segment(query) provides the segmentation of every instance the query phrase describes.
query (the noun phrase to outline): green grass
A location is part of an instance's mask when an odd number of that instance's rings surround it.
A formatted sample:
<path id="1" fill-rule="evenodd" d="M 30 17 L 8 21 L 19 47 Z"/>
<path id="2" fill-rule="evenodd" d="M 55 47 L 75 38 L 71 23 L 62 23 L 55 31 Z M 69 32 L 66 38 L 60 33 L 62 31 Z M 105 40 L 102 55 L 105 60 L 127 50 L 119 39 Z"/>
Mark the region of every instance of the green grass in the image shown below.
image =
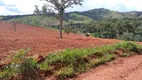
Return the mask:
<path id="1" fill-rule="evenodd" d="M 53 53 L 47 56 L 43 62 L 39 63 L 34 62 L 33 59 L 31 62 L 27 62 L 30 64 L 28 65 L 33 65 L 34 70 L 37 70 L 38 75 L 43 74 L 47 74 L 47 72 L 50 72 L 50 75 L 51 75 L 57 78 L 57 79 L 64 80 L 64 79 L 74 77 L 74 76 L 82 73 L 95 67 L 115 59 L 119 56 L 120 57 L 127 57 L 135 54 L 139 54 L 142 50 L 142 46 L 137 44 L 138 43 L 130 42 L 125 42 L 117 44 L 114 45 L 104 46 L 92 48 L 74 49 L 67 49 L 62 51 L 58 53 Z M 9 68 L 8 66 L 8 68 L 0 70 L 0 78 L 2 78 L 2 79 L 6 77 L 14 76 L 14 74 L 18 74 L 22 74 L 25 70 L 26 69 L 20 70 L 19 70 L 20 69 L 16 67 Z M 119 54 L 119 50 L 123 52 L 123 54 Z M 44 76 L 39 76 L 41 77 L 45 77 L 50 76 L 48 75 Z M 20 57 L 20 59 L 22 58 L 24 57 Z M 30 79 L 33 78 L 32 76 Z M 19 72 L 19 71 L 22 72 L 20 73 Z M 23 66 L 25 65 L 20 65 Z M 27 69 L 26 71 L 28 72 Z M 11 63 L 10 65 L 12 65 Z M 9 70 L 10 68 L 10 72 Z M 27 79 L 29 79 L 28 77 Z M 18 69 L 18 72 L 17 71 Z M 11 75 L 8 75 L 9 74 Z"/>

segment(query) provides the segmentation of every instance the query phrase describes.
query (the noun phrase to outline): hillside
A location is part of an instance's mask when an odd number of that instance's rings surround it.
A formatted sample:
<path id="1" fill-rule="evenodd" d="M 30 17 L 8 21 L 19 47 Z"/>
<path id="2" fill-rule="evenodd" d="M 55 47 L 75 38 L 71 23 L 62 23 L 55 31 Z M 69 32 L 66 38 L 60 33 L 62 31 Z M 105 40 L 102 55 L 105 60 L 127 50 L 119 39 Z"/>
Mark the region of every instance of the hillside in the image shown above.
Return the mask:
<path id="1" fill-rule="evenodd" d="M 88 11 L 80 12 L 73 12 L 81 15 L 87 16 L 93 19 L 94 20 L 110 19 L 115 18 L 119 19 L 122 18 L 142 18 L 142 12 L 133 11 L 129 12 L 122 12 L 114 11 L 107 9 L 102 8 L 98 9 L 93 9 Z"/>
<path id="2" fill-rule="evenodd" d="M 17 21 L 21 23 L 33 25 L 38 26 L 48 27 L 47 26 L 49 27 L 51 26 L 55 26 L 59 25 L 59 22 L 55 17 L 51 16 L 52 17 L 46 16 L 32 15 L 19 15 L 15 16 L 2 16 L 1 15 L 0 20 L 5 21 Z M 80 15 L 75 13 L 71 13 L 69 14 L 65 14 L 65 19 L 64 24 L 68 24 L 68 22 L 73 21 L 75 23 L 88 23 L 93 21 L 93 19 L 86 16 Z"/>
<path id="3" fill-rule="evenodd" d="M 108 18 L 124 18 L 120 12 L 112 11 L 108 9 L 101 8 L 99 9 L 94 9 L 87 11 L 81 12 L 77 12 L 78 14 L 90 17 L 94 20 L 100 20 Z"/>
<path id="4" fill-rule="evenodd" d="M 78 12 L 74 12 L 66 13 L 64 17 L 65 21 L 65 25 L 66 23 L 67 25 L 68 21 L 73 21 L 75 23 L 88 23 L 94 21 L 92 20 L 97 20 L 112 19 L 129 18 L 142 18 L 142 12 L 133 11 L 129 12 L 121 12 L 109 10 L 109 9 L 100 8 L 98 9 L 93 9 L 88 11 Z M 19 21 L 26 24 L 36 25 L 49 26 L 55 25 L 59 25 L 59 22 L 55 19 L 57 18 L 51 17 L 40 16 L 32 15 L 17 15 L 15 16 L 0 16 L 0 20 L 9 21 L 14 20 Z"/>
<path id="5" fill-rule="evenodd" d="M 5 56 L 9 54 L 13 51 L 16 51 L 22 48 L 23 49 L 30 48 L 32 49 L 29 54 L 30 55 L 46 55 L 50 52 L 57 50 L 60 50 L 68 48 L 80 48 L 87 47 L 98 46 L 102 45 L 116 43 L 120 41 L 118 40 L 101 39 L 97 38 L 88 38 L 84 36 L 76 34 L 72 34 L 68 35 L 67 34 L 63 34 L 64 38 L 62 39 L 59 38 L 59 32 L 55 30 L 51 29 L 42 28 L 33 26 L 26 25 L 22 24 L 19 24 L 16 26 L 18 31 L 14 32 L 12 26 L 9 24 L 6 25 L 5 22 L 0 22 L 0 50 L 1 56 L 0 54 L 0 59 Z"/>
<path id="6" fill-rule="evenodd" d="M 123 40 L 136 41 L 142 41 L 142 12 L 130 11 L 132 12 L 120 12 L 114 11 L 107 9 L 101 8 L 99 9 L 93 9 L 88 11 L 80 12 L 75 12 L 65 13 L 64 18 L 64 25 L 63 30 L 66 32 L 70 31 L 70 29 L 71 29 L 73 33 L 78 33 L 82 34 L 91 33 L 91 36 L 101 38 L 119 39 Z M 0 20 L 7 21 L 15 21 L 21 23 L 35 26 L 46 27 L 54 28 L 59 29 L 59 22 L 55 17 L 51 16 L 33 15 L 17 15 L 13 16 L 0 16 Z M 70 33 L 72 32 L 68 32 Z"/>
<path id="7" fill-rule="evenodd" d="M 55 80 L 68 80 L 68 78 L 75 78 L 80 74 L 90 70 L 102 64 L 109 64 L 106 62 L 109 62 L 115 59 L 118 59 L 122 57 L 127 57 L 129 56 L 141 54 L 142 48 L 142 46 L 138 45 L 137 43 L 131 42 L 123 42 L 119 40 L 111 39 L 107 39 L 93 38 L 80 35 L 76 34 L 69 34 L 71 35 L 63 34 L 65 38 L 61 39 L 60 39 L 58 35 L 59 33 L 58 31 L 51 29 L 47 29 L 39 27 L 32 26 L 21 24 L 16 25 L 18 31 L 14 32 L 13 27 L 9 24 L 4 23 L 6 22 L 0 22 L 0 76 L 0 80 L 17 80 L 15 79 L 22 80 Z M 104 78 L 104 76 L 114 78 L 118 80 L 121 78 L 117 78 L 109 76 L 109 75 L 112 75 L 117 72 L 118 76 L 122 76 L 121 71 L 125 74 L 127 73 L 125 72 L 132 72 L 136 70 L 141 70 L 142 56 L 141 56 L 133 58 L 129 59 L 130 61 L 126 62 L 125 60 L 123 61 L 127 64 L 122 64 L 122 67 L 120 63 L 118 64 L 120 65 L 109 67 L 112 69 L 109 69 L 105 68 L 107 67 L 100 69 L 104 71 L 97 71 L 95 74 L 94 72 L 90 73 L 88 77 L 82 77 L 75 80 L 80 80 L 84 79 L 91 80 L 97 79 L 99 80 L 98 77 Z M 100 75 L 100 76 L 95 77 L 97 72 L 101 74 Z M 105 73 L 106 75 L 105 76 L 101 73 Z M 32 49 L 28 52 L 30 50 L 26 48 L 28 48 Z M 108 75 L 107 72 L 109 72 L 109 74 Z M 109 80 L 113 80 L 115 79 L 111 79 Z M 120 69 L 116 68 L 119 67 Z M 103 80 L 107 79 L 105 78 L 106 79 L 101 79 Z M 112 44 L 114 45 L 109 45 Z"/>
<path id="8" fill-rule="evenodd" d="M 62 39 L 58 36 L 61 35 L 61 31 L 58 30 L 60 24 L 58 20 L 54 16 L 36 15 L 34 14 L 22 15 L 0 16 L 0 80 L 107 80 L 105 79 L 112 80 L 140 80 L 142 77 L 142 33 L 142 12 L 133 11 L 129 12 L 122 12 L 114 11 L 107 9 L 101 8 L 99 9 L 93 9 L 88 11 L 78 12 L 70 12 L 64 14 L 64 24 L 59 28 L 63 27 L 63 37 Z M 64 2 L 58 0 L 61 4 Z M 62 12 L 63 6 L 60 7 Z M 55 0 L 55 5 L 57 1 Z M 46 6 L 44 6 L 44 11 Z M 70 1 L 69 6 L 71 2 Z"/>
<path id="9" fill-rule="evenodd" d="M 47 26 L 49 26 L 50 24 L 54 25 L 58 25 L 60 23 L 53 17 L 47 17 L 43 16 L 29 15 L 20 15 L 18 16 L 5 16 L 1 18 L 1 20 L 8 21 L 17 21 L 21 23 L 33 25 Z"/>
<path id="10" fill-rule="evenodd" d="M 33 26 L 31 25 L 47 26 L 59 25 L 58 21 L 53 17 L 38 16 L 34 15 L 12 16 L 0 16 L 1 20 L 6 20 L 4 21 L 0 21 L 0 54 L 1 52 L 0 59 L 0 80 L 17 80 L 15 79 L 22 80 L 31 80 L 29 79 L 38 80 L 66 80 L 75 78 L 77 80 L 87 79 L 88 80 L 100 79 L 104 80 L 107 78 L 111 80 L 117 79 L 117 80 L 129 77 L 133 71 L 135 76 L 141 69 L 142 57 L 137 55 L 142 53 L 142 46 L 134 42 L 127 42 L 119 40 L 113 39 L 112 38 L 114 35 L 121 36 L 116 34 L 122 34 L 127 32 L 127 36 L 132 38 L 137 35 L 137 39 L 141 37 L 142 21 L 141 19 L 119 19 L 123 17 L 116 12 L 112 13 L 115 17 L 110 18 L 118 18 L 116 19 L 109 19 L 110 16 L 108 10 L 104 11 L 100 11 L 100 14 L 94 20 L 104 19 L 108 18 L 109 20 L 93 21 L 93 17 L 87 17 L 87 15 L 76 12 L 68 13 L 65 14 L 65 23 L 63 24 L 68 24 L 68 22 L 72 21 L 74 22 L 73 26 L 78 27 L 76 24 L 83 25 L 78 28 L 83 28 L 85 32 L 84 33 L 90 32 L 91 36 L 89 37 L 74 33 L 67 34 L 63 33 L 63 39 L 59 39 L 59 31 L 49 28 L 45 28 Z M 94 36 L 99 35 L 105 36 L 104 38 L 110 38 L 112 39 L 107 39 L 95 38 L 91 37 L 93 33 Z M 12 23 L 8 23 L 5 21 L 15 21 L 21 22 L 14 27 Z M 119 61 L 120 58 L 133 56 L 135 55 L 137 56 L 127 60 L 128 59 L 121 60 Z M 99 71 L 92 69 L 104 64 L 106 67 L 99 67 Z M 83 73 L 91 69 L 95 70 L 90 73 Z M 113 60 L 118 60 L 118 61 L 113 62 L 109 64 L 107 63 Z M 13 30 L 16 26 L 16 31 Z M 103 34 L 97 34 L 101 32 Z M 114 73 L 118 73 L 115 76 Z M 128 71 L 130 74 L 127 75 Z M 25 25 L 29 23 L 30 25 Z M 87 75 L 90 76 L 83 77 Z M 137 16 L 134 17 L 137 18 Z"/>

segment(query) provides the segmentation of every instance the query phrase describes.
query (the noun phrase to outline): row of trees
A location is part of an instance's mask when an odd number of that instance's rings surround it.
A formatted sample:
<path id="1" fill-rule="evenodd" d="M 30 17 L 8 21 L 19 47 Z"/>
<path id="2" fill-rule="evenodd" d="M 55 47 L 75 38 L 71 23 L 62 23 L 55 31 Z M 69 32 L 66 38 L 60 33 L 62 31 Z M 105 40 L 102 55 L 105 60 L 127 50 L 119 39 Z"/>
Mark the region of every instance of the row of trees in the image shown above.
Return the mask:
<path id="1" fill-rule="evenodd" d="M 114 38 L 126 40 L 138 41 L 142 41 L 142 19 L 108 19 L 110 20 L 106 20 L 98 21 L 93 23 L 83 24 L 77 27 L 80 31 L 84 33 L 88 33 L 88 32 L 92 34 L 94 37 L 107 38 Z"/>

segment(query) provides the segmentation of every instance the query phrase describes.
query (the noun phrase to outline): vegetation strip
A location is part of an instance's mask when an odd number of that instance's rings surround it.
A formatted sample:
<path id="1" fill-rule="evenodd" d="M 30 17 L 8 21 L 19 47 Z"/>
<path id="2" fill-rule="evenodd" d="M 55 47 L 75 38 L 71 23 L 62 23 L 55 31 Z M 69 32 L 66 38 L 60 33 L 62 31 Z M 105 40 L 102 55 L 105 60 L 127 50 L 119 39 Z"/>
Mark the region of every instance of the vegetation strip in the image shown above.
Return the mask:
<path id="1" fill-rule="evenodd" d="M 73 77 L 77 75 L 101 64 L 103 64 L 119 57 L 125 57 L 130 56 L 136 54 L 141 54 L 142 52 L 142 46 L 137 44 L 138 43 L 130 42 L 124 42 L 117 44 L 113 45 L 98 47 L 93 48 L 75 49 L 67 49 L 58 53 L 54 53 L 49 55 L 42 61 L 38 62 L 32 58 L 29 58 L 25 57 L 25 56 L 28 51 L 26 50 L 21 50 L 16 54 L 14 55 L 13 59 L 10 64 L 0 67 L 0 79 L 5 80 L 17 80 L 15 79 L 22 80 L 41 80 L 45 78 L 46 77 L 54 76 L 57 79 L 64 80 L 64 79 Z"/>

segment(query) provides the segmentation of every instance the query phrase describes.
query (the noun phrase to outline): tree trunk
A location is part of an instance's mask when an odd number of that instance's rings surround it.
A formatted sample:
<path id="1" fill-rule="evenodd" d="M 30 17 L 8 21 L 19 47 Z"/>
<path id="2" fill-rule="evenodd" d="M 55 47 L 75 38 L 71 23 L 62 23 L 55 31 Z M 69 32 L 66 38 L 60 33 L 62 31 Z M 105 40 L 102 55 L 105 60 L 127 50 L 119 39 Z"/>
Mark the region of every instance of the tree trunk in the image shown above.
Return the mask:
<path id="1" fill-rule="evenodd" d="M 16 24 L 18 23 L 15 22 L 13 22 L 11 23 L 14 30 L 15 33 L 16 31 Z"/>
<path id="2" fill-rule="evenodd" d="M 63 24 L 63 20 L 64 10 L 62 9 L 60 13 L 60 38 L 63 38 L 62 33 Z"/>
<path id="3" fill-rule="evenodd" d="M 62 31 L 63 23 L 63 19 L 61 19 L 60 22 L 60 38 L 62 38 Z"/>

